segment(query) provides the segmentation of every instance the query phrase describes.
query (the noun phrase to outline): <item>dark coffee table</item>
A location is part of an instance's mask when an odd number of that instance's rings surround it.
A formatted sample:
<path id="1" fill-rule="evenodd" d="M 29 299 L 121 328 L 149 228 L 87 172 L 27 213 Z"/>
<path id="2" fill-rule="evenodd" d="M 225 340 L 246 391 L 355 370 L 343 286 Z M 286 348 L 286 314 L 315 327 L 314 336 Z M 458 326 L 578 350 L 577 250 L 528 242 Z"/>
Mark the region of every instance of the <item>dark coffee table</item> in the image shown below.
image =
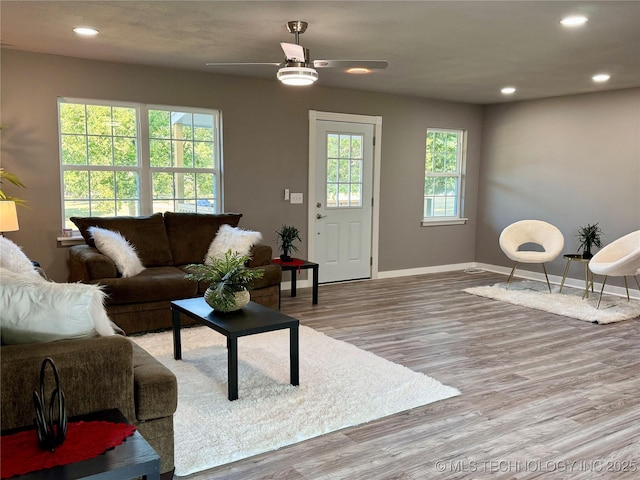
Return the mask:
<path id="1" fill-rule="evenodd" d="M 180 318 L 181 313 L 214 330 L 226 336 L 227 340 L 228 360 L 228 397 L 230 401 L 238 399 L 238 338 L 245 336 L 288 328 L 290 332 L 290 376 L 292 385 L 299 385 L 299 320 L 253 302 L 249 302 L 246 306 L 235 312 L 223 313 L 215 312 L 201 297 L 191 299 L 171 301 L 173 325 L 174 351 L 174 358 L 179 361 L 182 357 L 181 349 Z"/>

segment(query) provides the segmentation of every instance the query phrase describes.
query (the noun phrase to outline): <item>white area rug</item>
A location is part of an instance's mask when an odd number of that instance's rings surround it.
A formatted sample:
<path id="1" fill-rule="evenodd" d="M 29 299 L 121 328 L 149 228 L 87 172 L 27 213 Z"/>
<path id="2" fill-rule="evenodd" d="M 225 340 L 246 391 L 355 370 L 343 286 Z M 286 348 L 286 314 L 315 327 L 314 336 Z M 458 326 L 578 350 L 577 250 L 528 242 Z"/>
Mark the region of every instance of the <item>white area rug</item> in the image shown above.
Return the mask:
<path id="1" fill-rule="evenodd" d="M 596 308 L 600 292 L 590 293 L 589 298 L 581 299 L 584 291 L 565 287 L 562 293 L 558 293 L 560 286 L 553 286 L 550 294 L 546 283 L 532 281 L 512 282 L 506 291 L 506 282 L 487 286 L 467 288 L 464 292 L 552 313 L 599 324 L 606 324 L 639 317 L 640 313 L 640 302 L 633 299 L 629 301 L 625 298 L 604 294 L 599 310 Z"/>
<path id="2" fill-rule="evenodd" d="M 227 398 L 227 361 L 226 338 L 206 327 L 182 329 L 182 361 L 173 360 L 172 332 L 155 333 L 131 338 L 176 374 L 178 381 L 178 407 L 174 418 L 176 475 L 183 476 L 275 449 L 346 427 L 356 425 L 453 396 L 459 395 L 459 391 L 427 376 L 391 362 L 347 343 L 333 339 L 308 327 L 300 326 L 300 387 L 290 386 L 289 331 L 283 330 L 239 338 L 239 399 L 230 403 Z"/>

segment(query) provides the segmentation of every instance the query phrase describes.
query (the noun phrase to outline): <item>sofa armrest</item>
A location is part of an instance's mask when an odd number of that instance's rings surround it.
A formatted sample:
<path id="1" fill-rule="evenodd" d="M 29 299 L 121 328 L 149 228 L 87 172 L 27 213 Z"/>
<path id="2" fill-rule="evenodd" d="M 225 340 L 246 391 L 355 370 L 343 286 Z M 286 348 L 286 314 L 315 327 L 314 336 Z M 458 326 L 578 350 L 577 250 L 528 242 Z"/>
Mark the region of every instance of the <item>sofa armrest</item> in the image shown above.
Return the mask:
<path id="1" fill-rule="evenodd" d="M 252 285 L 252 289 L 259 289 L 274 286 L 278 286 L 282 279 L 282 270 L 280 266 L 275 264 L 265 265 L 266 266 L 255 267 L 263 270 L 265 272 L 261 278 L 253 280 Z"/>
<path id="2" fill-rule="evenodd" d="M 167 417 L 172 417 L 177 407 L 177 380 L 175 375 L 166 367 L 140 346 L 134 343 L 133 348 L 134 390 L 137 421 L 146 421 Z"/>
<path id="3" fill-rule="evenodd" d="M 70 281 L 77 282 L 91 283 L 103 278 L 116 278 L 118 274 L 115 264 L 109 257 L 100 253 L 96 248 L 85 245 L 75 245 L 69 248 L 70 262 Z"/>
<path id="4" fill-rule="evenodd" d="M 262 244 L 257 244 L 252 247 L 249 254 L 250 254 L 251 258 L 247 264 L 249 268 L 263 266 L 271 264 L 272 249 L 270 246 Z"/>
<path id="5" fill-rule="evenodd" d="M 120 410 L 127 419 L 135 420 L 133 387 L 134 389 L 133 351 L 132 344 L 126 337 L 114 336 L 23 345 L 2 345 L 0 359 L 1 385 L 1 429 L 4 430 L 32 425 L 34 416 L 32 393 L 39 390 L 39 380 L 42 361 L 47 357 L 52 358 L 59 373 L 60 387 L 65 396 L 68 417 L 116 408 Z M 54 387 L 52 370 L 48 367 L 45 372 L 46 383 L 45 393 L 47 403 Z"/>

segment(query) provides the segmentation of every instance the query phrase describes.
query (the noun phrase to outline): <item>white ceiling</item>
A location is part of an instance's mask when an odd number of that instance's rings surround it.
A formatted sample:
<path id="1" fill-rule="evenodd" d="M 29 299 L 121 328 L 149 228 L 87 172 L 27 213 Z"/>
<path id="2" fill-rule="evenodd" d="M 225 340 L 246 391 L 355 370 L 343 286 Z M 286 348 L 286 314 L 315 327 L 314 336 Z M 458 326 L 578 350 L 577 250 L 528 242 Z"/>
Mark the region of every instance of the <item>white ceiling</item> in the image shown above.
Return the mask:
<path id="1" fill-rule="evenodd" d="M 284 58 L 278 42 L 294 42 L 285 25 L 290 19 L 310 22 L 307 32 L 300 36 L 300 43 L 310 50 L 311 59 L 387 59 L 389 68 L 366 75 L 350 75 L 335 69 L 320 69 L 319 85 L 401 94 L 437 99 L 486 104 L 640 86 L 640 1 L 235 1 L 0 1 L 1 37 L 3 48 L 112 61 L 198 70 L 220 74 L 260 77 L 275 80 L 276 67 L 206 67 L 205 62 L 280 62 Z M 579 13 L 589 16 L 589 22 L 581 28 L 567 29 L 558 23 L 563 16 Z M 72 26 L 92 26 L 101 32 L 96 38 L 82 38 L 71 32 Z M 612 75 L 607 84 L 595 84 L 590 78 L 601 71 Z M 504 97 L 498 90 L 510 84 L 518 89 L 511 97 Z"/>

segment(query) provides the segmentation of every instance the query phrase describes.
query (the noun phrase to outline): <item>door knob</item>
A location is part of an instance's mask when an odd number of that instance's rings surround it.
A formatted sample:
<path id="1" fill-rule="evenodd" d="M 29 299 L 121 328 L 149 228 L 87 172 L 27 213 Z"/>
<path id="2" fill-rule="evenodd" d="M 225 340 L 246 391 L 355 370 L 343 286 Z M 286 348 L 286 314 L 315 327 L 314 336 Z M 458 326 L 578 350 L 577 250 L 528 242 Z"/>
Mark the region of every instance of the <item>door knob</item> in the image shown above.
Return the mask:
<path id="1" fill-rule="evenodd" d="M 316 216 L 316 219 L 321 219 L 326 217 L 326 215 L 322 215 L 318 213 Z"/>

